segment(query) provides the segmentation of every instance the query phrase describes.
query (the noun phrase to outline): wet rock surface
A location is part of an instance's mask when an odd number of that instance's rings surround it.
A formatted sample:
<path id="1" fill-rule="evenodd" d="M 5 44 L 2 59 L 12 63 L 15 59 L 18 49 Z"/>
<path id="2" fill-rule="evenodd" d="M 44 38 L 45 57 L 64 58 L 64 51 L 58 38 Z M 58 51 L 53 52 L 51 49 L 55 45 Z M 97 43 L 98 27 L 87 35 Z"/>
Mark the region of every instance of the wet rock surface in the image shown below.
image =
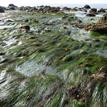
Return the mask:
<path id="1" fill-rule="evenodd" d="M 0 7 L 0 13 L 4 13 L 5 12 L 5 8 L 1 6 Z"/>
<path id="2" fill-rule="evenodd" d="M 17 6 L 13 4 L 9 4 L 8 7 L 9 10 L 16 10 L 18 7 Z"/>
<path id="3" fill-rule="evenodd" d="M 71 12 L 72 9 L 64 8 L 64 12 L 58 8 L 46 6 L 39 7 L 22 7 L 19 9 L 24 11 L 10 11 L 4 14 L 6 17 L 2 16 L 0 24 L 0 107 L 97 107 L 99 104 L 99 107 L 106 107 L 107 103 L 107 83 L 106 73 L 107 69 L 107 34 L 99 34 L 98 28 L 104 30 L 106 19 L 106 15 L 91 17 L 86 16 L 86 11 L 79 7 L 76 11 Z M 93 29 L 97 28 L 97 33 L 91 31 L 93 25 Z M 89 9 L 89 5 L 83 8 Z M 65 10 L 70 11 L 69 13 L 66 13 Z M 100 28 L 98 25 L 100 22 Z M 86 27 L 86 23 L 88 24 Z M 83 10 L 83 12 L 80 11 Z"/>
<path id="4" fill-rule="evenodd" d="M 92 8 L 88 10 L 87 15 L 88 16 L 92 17 L 96 16 L 97 10 L 96 8 Z"/>
<path id="5" fill-rule="evenodd" d="M 88 5 L 85 5 L 84 7 L 85 9 L 89 9 L 92 8 Z"/>
<path id="6" fill-rule="evenodd" d="M 100 13 L 105 13 L 106 11 L 106 10 L 102 8 L 97 11 Z"/>
<path id="7" fill-rule="evenodd" d="M 101 34 L 107 34 L 107 15 L 105 13 L 102 18 L 98 20 L 99 21 L 94 24 L 87 25 L 85 28 L 87 30 L 89 30 L 100 33 Z"/>

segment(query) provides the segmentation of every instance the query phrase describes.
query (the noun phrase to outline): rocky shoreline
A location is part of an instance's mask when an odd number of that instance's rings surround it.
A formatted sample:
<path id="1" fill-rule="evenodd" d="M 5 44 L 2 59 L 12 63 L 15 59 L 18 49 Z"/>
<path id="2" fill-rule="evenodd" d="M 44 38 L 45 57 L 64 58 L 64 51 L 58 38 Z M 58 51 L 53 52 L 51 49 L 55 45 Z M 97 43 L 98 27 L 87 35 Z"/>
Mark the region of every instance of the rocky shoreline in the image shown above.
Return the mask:
<path id="1" fill-rule="evenodd" d="M 0 15 L 1 13 L 0 22 L 0 107 L 106 107 L 107 103 L 107 9 L 102 8 L 98 10 L 87 5 L 81 8 L 70 8 L 66 7 L 62 8 L 58 7 L 43 6 L 35 7 L 19 7 L 11 4 L 7 7 L 0 7 Z"/>
<path id="2" fill-rule="evenodd" d="M 0 10 L 0 12 L 3 13 L 6 11 L 4 10 L 17 10 L 31 12 L 47 13 L 64 13 L 69 12 L 67 13 L 71 12 L 70 13 L 74 12 L 75 13 L 76 11 L 80 11 L 84 12 L 84 15 L 90 17 L 94 17 L 99 14 L 103 14 L 101 19 L 99 20 L 97 20 L 99 21 L 95 23 L 90 25 L 91 24 L 87 25 L 81 24 L 82 21 L 81 20 L 77 20 L 75 23 L 71 23 L 74 24 L 74 26 L 76 26 L 80 28 L 84 28 L 85 30 L 89 30 L 101 33 L 103 32 L 104 34 L 104 32 L 107 33 L 106 31 L 107 29 L 107 22 L 106 24 L 107 20 L 107 9 L 102 9 L 104 8 L 99 9 L 99 10 L 95 8 L 91 8 L 89 5 L 85 5 L 85 6 L 81 8 L 76 8 L 78 7 L 73 8 L 63 7 L 65 8 L 56 7 L 44 6 L 32 7 L 28 6 L 24 7 L 25 6 L 20 7 L 16 6 L 13 4 L 8 4 L 10 5 L 6 8 L 7 7 L 2 7 L 1 5 Z M 103 29 L 105 30 L 102 30 Z"/>

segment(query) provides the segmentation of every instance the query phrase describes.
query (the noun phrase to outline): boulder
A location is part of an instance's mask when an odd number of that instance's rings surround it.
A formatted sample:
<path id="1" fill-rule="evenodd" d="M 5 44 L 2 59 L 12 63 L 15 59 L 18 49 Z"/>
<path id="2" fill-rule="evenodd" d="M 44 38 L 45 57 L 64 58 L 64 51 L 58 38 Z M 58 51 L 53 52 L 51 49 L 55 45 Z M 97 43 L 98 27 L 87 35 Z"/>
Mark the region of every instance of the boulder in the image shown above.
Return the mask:
<path id="1" fill-rule="evenodd" d="M 106 12 L 103 16 L 104 20 L 107 20 L 107 14 Z"/>
<path id="2" fill-rule="evenodd" d="M 4 13 L 5 11 L 4 7 L 0 6 L 0 13 Z"/>
<path id="3" fill-rule="evenodd" d="M 92 17 L 96 16 L 97 10 L 96 8 L 92 8 L 91 10 L 90 8 L 86 15 Z"/>
<path id="4" fill-rule="evenodd" d="M 105 13 L 106 12 L 105 9 L 102 8 L 98 10 L 98 13 Z"/>
<path id="5" fill-rule="evenodd" d="M 23 6 L 19 7 L 19 9 L 20 10 L 24 11 L 26 9 L 24 8 L 26 7 Z"/>
<path id="6" fill-rule="evenodd" d="M 97 9 L 96 8 L 92 8 L 91 11 L 97 13 Z"/>
<path id="7" fill-rule="evenodd" d="M 85 26 L 85 29 L 88 30 L 100 33 L 101 34 L 107 34 L 107 14 L 104 14 L 102 18 L 100 19 L 99 20 L 96 24 L 92 24 L 88 25 Z"/>
<path id="8" fill-rule="evenodd" d="M 52 12 L 56 13 L 60 11 L 60 7 L 53 7 L 52 10 Z"/>
<path id="9" fill-rule="evenodd" d="M 91 29 L 91 30 L 95 32 L 97 32 L 101 34 L 107 34 L 107 25 L 98 25 L 94 27 Z"/>
<path id="10" fill-rule="evenodd" d="M 97 16 L 93 13 L 90 13 L 86 14 L 86 16 L 94 17 Z"/>
<path id="11" fill-rule="evenodd" d="M 65 7 L 61 10 L 66 11 L 70 11 L 71 9 L 72 8 Z"/>
<path id="12" fill-rule="evenodd" d="M 9 4 L 8 7 L 9 10 L 16 10 L 17 8 L 18 7 L 13 4 Z"/>
<path id="13" fill-rule="evenodd" d="M 46 6 L 39 6 L 35 7 L 25 6 L 26 7 L 23 6 L 19 8 L 21 10 L 26 11 L 24 10 L 28 11 L 32 12 L 30 11 L 39 12 L 46 13 L 51 12 L 56 13 L 60 11 L 60 7 L 56 7 Z"/>
<path id="14" fill-rule="evenodd" d="M 103 16 L 97 23 L 103 24 L 107 24 L 107 14 L 104 14 Z"/>
<path id="15" fill-rule="evenodd" d="M 100 33 L 101 34 L 107 34 L 107 24 L 89 24 L 91 25 L 86 25 L 85 28 L 85 30 L 96 32 Z"/>
<path id="16" fill-rule="evenodd" d="M 89 9 L 92 8 L 88 5 L 85 5 L 84 7 L 85 9 Z"/>
<path id="17" fill-rule="evenodd" d="M 78 7 L 74 7 L 73 9 L 72 7 L 72 11 L 79 11 Z"/>

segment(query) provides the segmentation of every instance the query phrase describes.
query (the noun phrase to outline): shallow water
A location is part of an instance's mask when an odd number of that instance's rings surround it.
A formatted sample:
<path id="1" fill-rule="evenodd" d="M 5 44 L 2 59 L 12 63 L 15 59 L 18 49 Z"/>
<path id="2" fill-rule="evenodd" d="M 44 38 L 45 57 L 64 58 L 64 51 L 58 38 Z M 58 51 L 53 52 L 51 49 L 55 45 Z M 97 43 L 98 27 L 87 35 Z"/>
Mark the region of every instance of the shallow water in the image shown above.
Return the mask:
<path id="1" fill-rule="evenodd" d="M 7 25 L 3 26 L 0 26 L 0 29 L 4 29 L 7 28 L 5 29 L 9 28 L 13 28 L 15 26 L 13 25 Z"/>
<path id="2" fill-rule="evenodd" d="M 76 13 L 75 11 L 75 16 L 81 18 L 87 17 L 86 16 L 86 12 L 81 11 L 77 11 Z"/>
<path id="3" fill-rule="evenodd" d="M 55 73 L 57 71 L 53 69 L 53 68 L 45 66 L 45 65 L 37 63 L 37 62 L 33 60 L 30 60 L 23 63 L 23 64 L 16 67 L 16 71 L 19 72 L 24 75 L 30 77 L 35 75 L 39 75 L 41 73 L 45 73 L 45 72 L 49 74 Z"/>
<path id="4" fill-rule="evenodd" d="M 84 91 L 84 87 L 87 86 L 87 82 L 90 82 L 90 76 L 98 70 L 104 63 L 105 65 L 104 59 L 99 56 L 103 56 L 106 61 L 107 55 L 107 51 L 102 49 L 101 47 L 105 46 L 99 39 L 94 42 L 93 37 L 90 36 L 90 32 L 85 31 L 84 29 L 80 29 L 76 27 L 73 27 L 67 19 L 62 19 L 63 15 L 59 17 L 59 14 L 55 16 L 51 15 L 52 14 L 40 15 L 34 14 L 36 19 L 41 22 L 36 23 L 31 21 L 35 17 L 28 13 L 23 18 L 21 13 L 17 18 L 17 25 L 19 25 L 27 18 L 33 23 L 30 23 L 32 33 L 18 32 L 18 26 L 10 30 L 6 29 L 4 34 L 4 30 L 1 30 L 1 44 L 5 43 L 2 48 L 7 52 L 5 53 L 1 52 L 0 58 L 1 62 L 6 58 L 8 57 L 8 61 L 4 63 L 4 61 L 0 66 L 0 101 L 1 107 L 32 107 L 37 106 L 38 103 L 42 103 L 46 107 L 59 107 L 60 104 L 62 107 L 66 100 L 66 98 L 68 103 L 67 107 L 79 107 L 81 101 L 76 100 L 75 95 L 79 94 L 81 90 L 75 90 L 74 95 L 69 95 L 69 89 L 77 87 L 80 85 L 82 86 L 82 91 Z M 79 13 L 80 16 L 76 16 L 80 18 L 85 13 Z M 35 33 L 38 28 L 42 33 Z M 99 91 L 95 89 L 94 93 L 99 93 Z M 68 19 L 72 17 L 69 13 Z M 51 29 L 47 33 L 47 28 Z M 77 103 L 72 103 L 74 99 Z M 93 94 L 92 98 L 94 98 L 96 95 Z M 65 23 L 65 29 L 62 27 Z M 101 98 L 96 97 L 96 100 Z M 75 21 L 74 19 L 69 21 Z M 88 43 L 91 42 L 91 45 Z M 48 23 L 47 25 L 44 23 Z M 92 107 L 91 105 L 88 107 Z M 86 20 L 87 22 L 87 17 Z"/>
<path id="5" fill-rule="evenodd" d="M 97 54 L 106 58 L 107 58 L 107 50 L 100 50 L 95 53 Z"/>
<path id="6" fill-rule="evenodd" d="M 9 83 L 12 79 L 12 77 L 6 73 L 6 70 L 2 70 L 4 71 L 1 71 L 0 76 L 0 100 L 2 100 L 6 99 L 9 94 L 9 90 L 8 89 L 10 88 Z"/>
<path id="7" fill-rule="evenodd" d="M 5 46 L 10 46 L 18 41 L 16 40 L 18 39 L 12 38 L 10 36 L 10 38 L 4 41 L 3 42 L 7 45 Z"/>
<path id="8" fill-rule="evenodd" d="M 89 42 L 93 39 L 90 37 L 90 32 L 88 32 L 82 29 L 72 27 L 71 33 L 70 36 L 75 40 L 82 41 Z"/>

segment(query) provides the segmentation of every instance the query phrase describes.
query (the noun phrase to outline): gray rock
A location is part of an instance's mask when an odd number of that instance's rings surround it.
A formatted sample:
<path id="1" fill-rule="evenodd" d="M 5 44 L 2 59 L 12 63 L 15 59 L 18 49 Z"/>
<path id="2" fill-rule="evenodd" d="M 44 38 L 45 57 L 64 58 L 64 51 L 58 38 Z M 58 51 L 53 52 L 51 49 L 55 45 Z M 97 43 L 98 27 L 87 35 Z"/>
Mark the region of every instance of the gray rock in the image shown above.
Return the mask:
<path id="1" fill-rule="evenodd" d="M 96 16 L 97 10 L 96 8 L 92 8 L 91 10 L 90 8 L 86 15 L 87 16 L 93 17 Z"/>
<path id="2" fill-rule="evenodd" d="M 18 7 L 17 6 L 13 4 L 9 4 L 8 7 L 9 10 L 16 10 Z"/>
<path id="3" fill-rule="evenodd" d="M 105 9 L 102 8 L 98 10 L 98 13 L 105 13 L 106 12 Z"/>
<path id="4" fill-rule="evenodd" d="M 0 6 L 0 13 L 4 13 L 5 11 L 4 7 Z"/>
<path id="5" fill-rule="evenodd" d="M 84 7 L 85 9 L 89 9 L 92 8 L 88 5 L 85 5 Z"/>

